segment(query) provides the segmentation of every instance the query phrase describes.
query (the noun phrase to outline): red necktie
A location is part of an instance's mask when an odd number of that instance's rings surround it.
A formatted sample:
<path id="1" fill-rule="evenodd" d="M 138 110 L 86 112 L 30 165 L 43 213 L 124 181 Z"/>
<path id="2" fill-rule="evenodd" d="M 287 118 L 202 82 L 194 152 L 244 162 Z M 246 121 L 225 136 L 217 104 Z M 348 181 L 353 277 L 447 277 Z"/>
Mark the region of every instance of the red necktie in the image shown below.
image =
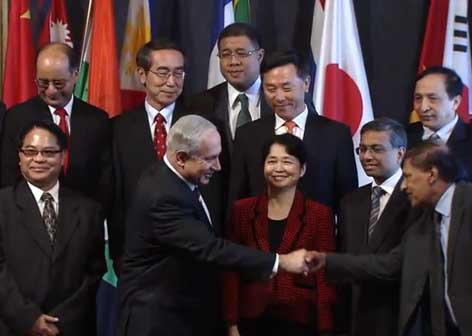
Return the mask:
<path id="1" fill-rule="evenodd" d="M 297 128 L 297 124 L 294 121 L 290 120 L 289 121 L 285 121 L 284 125 L 287 129 L 287 133 L 292 134 L 293 134 L 293 131 L 296 126 Z"/>
<path id="2" fill-rule="evenodd" d="M 166 151 L 166 140 L 167 134 L 165 126 L 165 122 L 166 122 L 165 118 L 159 113 L 160 114 L 157 114 L 155 118 L 154 141 L 154 148 L 156 152 L 157 157 L 160 161 L 162 159 Z"/>
<path id="3" fill-rule="evenodd" d="M 69 164 L 69 153 L 70 135 L 67 122 L 66 119 L 67 113 L 64 108 L 60 108 L 55 110 L 54 114 L 60 117 L 58 125 L 65 134 L 66 134 L 68 142 L 68 147 L 66 151 L 65 151 L 63 168 L 64 174 L 65 175 L 66 175 L 68 170 Z"/>

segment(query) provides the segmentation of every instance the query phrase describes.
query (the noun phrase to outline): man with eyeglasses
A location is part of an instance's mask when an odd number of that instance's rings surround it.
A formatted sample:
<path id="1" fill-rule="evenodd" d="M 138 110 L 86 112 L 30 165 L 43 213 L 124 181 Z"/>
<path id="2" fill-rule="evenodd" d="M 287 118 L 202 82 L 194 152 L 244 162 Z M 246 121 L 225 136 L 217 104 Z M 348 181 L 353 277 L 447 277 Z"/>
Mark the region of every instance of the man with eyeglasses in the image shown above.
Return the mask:
<path id="1" fill-rule="evenodd" d="M 179 118 L 188 113 L 180 99 L 184 83 L 185 73 L 185 60 L 183 51 L 177 44 L 172 41 L 161 39 L 149 41 L 140 48 L 136 56 L 137 75 L 146 92 L 146 98 L 142 105 L 132 110 L 126 112 L 114 119 L 113 132 L 113 158 L 115 174 L 115 194 L 112 219 L 109 226 L 110 244 L 110 254 L 114 261 L 115 270 L 120 274 L 120 264 L 125 238 L 125 221 L 127 210 L 134 195 L 136 186 L 141 173 L 150 165 L 162 159 L 166 149 L 166 139 L 170 128 Z"/>
<path id="2" fill-rule="evenodd" d="M 98 284 L 105 270 L 103 229 L 103 217 L 100 207 L 97 203 L 66 187 L 59 180 L 67 148 L 68 139 L 58 126 L 49 120 L 32 121 L 18 134 L 17 153 L 22 179 L 14 186 L 0 190 L 0 270 L 0 335 L 40 335 L 44 336 L 67 335 L 75 336 L 96 334 L 95 313 L 95 301 Z"/>
<path id="3" fill-rule="evenodd" d="M 227 205 L 227 196 L 234 136 L 237 128 L 262 116 L 272 114 L 266 102 L 262 93 L 260 73 L 260 66 L 264 53 L 258 31 L 250 24 L 237 22 L 225 27 L 219 36 L 217 41 L 219 62 L 221 72 L 226 81 L 207 90 L 193 98 L 190 105 L 191 112 L 199 114 L 210 120 L 217 126 L 222 137 L 221 171 L 215 175 L 211 183 L 208 187 L 215 196 L 209 198 L 209 204 L 215 199 L 220 203 L 214 206 L 218 211 L 217 217 L 224 218 Z"/>
<path id="4" fill-rule="evenodd" d="M 83 101 L 73 95 L 74 87 L 77 81 L 79 61 L 73 49 L 65 44 L 59 43 L 52 43 L 46 45 L 39 50 L 36 61 L 36 83 L 39 95 L 10 108 L 5 117 L 1 153 L 1 186 L 13 185 L 19 176 L 17 151 L 16 146 L 18 133 L 27 124 L 35 120 L 50 120 L 57 124 L 68 136 L 69 148 L 65 154 L 65 159 L 61 176 L 61 181 L 67 186 L 99 201 L 106 211 L 110 210 L 113 182 L 111 152 L 111 129 L 107 114 L 102 110 Z"/>
<path id="5" fill-rule="evenodd" d="M 413 217 L 408 199 L 401 190 L 402 174 L 401 164 L 406 151 L 407 141 L 405 130 L 402 125 L 392 119 L 380 118 L 365 124 L 361 130 L 360 146 L 356 149 L 362 166 L 367 175 L 373 178 L 373 182 L 358 189 L 346 195 L 341 201 L 338 219 L 338 228 L 337 251 L 356 255 L 365 254 L 380 254 L 387 253 L 399 244 L 410 223 L 409 216 Z M 397 282 L 383 283 L 357 282 L 343 287 L 338 285 L 339 301 L 337 307 L 339 316 L 344 323 L 344 328 L 349 330 L 349 335 L 354 336 L 368 335 L 389 336 L 396 336 L 398 329 L 399 287 Z M 336 269 L 332 269 L 333 274 L 328 274 L 342 283 L 342 278 L 336 277 Z"/>

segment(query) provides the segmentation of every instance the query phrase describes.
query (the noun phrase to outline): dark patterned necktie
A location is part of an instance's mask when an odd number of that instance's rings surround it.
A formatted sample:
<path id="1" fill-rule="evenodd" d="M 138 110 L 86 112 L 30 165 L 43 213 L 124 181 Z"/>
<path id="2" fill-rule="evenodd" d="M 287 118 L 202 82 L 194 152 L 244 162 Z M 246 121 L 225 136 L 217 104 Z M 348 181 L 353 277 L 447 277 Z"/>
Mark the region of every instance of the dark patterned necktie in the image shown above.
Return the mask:
<path id="1" fill-rule="evenodd" d="M 44 207 L 42 216 L 47 232 L 52 244 L 54 244 L 56 235 L 57 227 L 57 216 L 56 212 L 54 208 L 54 202 L 53 198 L 50 193 L 44 192 L 40 200 L 44 202 Z"/>
<path id="2" fill-rule="evenodd" d="M 247 123 L 252 121 L 252 119 L 249 110 L 249 105 L 248 98 L 244 93 L 240 93 L 242 94 L 239 94 L 235 101 L 235 103 L 239 102 L 241 106 L 240 113 L 239 111 L 236 124 L 236 128 L 238 128 L 243 125 Z"/>
<path id="3" fill-rule="evenodd" d="M 372 188 L 371 203 L 371 207 L 369 223 L 368 232 L 369 238 L 370 238 L 373 232 L 379 218 L 380 210 L 380 198 L 385 192 L 381 187 L 375 186 Z"/>
<path id="4" fill-rule="evenodd" d="M 166 140 L 167 134 L 165 126 L 166 121 L 163 115 L 159 113 L 158 113 L 155 118 L 154 141 L 154 148 L 158 159 L 161 160 L 165 154 L 166 150 Z"/>

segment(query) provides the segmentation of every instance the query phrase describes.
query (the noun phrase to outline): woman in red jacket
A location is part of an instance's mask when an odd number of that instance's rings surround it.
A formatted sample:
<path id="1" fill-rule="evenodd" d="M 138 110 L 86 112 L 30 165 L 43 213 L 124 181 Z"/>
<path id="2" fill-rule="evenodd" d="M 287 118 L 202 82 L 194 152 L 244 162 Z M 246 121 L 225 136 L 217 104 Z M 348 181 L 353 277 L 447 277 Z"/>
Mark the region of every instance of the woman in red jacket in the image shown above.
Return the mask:
<path id="1" fill-rule="evenodd" d="M 334 251 L 334 241 L 333 216 L 331 210 L 326 206 L 305 198 L 297 189 L 297 183 L 306 170 L 305 159 L 306 155 L 302 141 L 293 135 L 276 135 L 264 148 L 264 173 L 268 191 L 257 196 L 237 201 L 233 208 L 229 231 L 229 237 L 232 241 L 265 251 L 285 253 L 302 248 L 309 250 L 326 251 Z M 225 275 L 224 292 L 225 305 L 224 314 L 229 326 L 229 335 L 233 336 L 272 335 L 288 335 L 292 336 L 305 335 L 315 336 L 333 331 L 332 307 L 335 297 L 334 288 L 326 283 L 324 270 L 307 276 L 279 272 L 268 282 L 253 282 L 240 278 L 239 273 L 229 272 Z"/>

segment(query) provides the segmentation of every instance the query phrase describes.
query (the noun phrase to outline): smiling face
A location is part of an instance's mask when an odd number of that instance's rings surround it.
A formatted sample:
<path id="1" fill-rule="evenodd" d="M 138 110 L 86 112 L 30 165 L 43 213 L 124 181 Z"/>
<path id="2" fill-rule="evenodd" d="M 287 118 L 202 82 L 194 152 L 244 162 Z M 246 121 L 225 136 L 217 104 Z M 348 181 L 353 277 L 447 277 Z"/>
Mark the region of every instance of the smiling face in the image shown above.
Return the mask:
<path id="1" fill-rule="evenodd" d="M 184 69 L 184 58 L 181 52 L 173 49 L 153 50 L 150 55 L 150 67 L 148 72 L 141 67 L 137 69 L 140 81 L 145 86 L 146 92 L 146 98 L 150 105 L 159 110 L 175 102 L 182 92 L 184 80 L 184 76 L 174 76 L 175 73 L 182 73 Z M 163 77 L 161 78 L 158 74 L 162 72 L 166 72 L 170 73 L 169 76 Z"/>
<path id="2" fill-rule="evenodd" d="M 215 129 L 210 129 L 203 133 L 201 138 L 199 147 L 197 152 L 190 156 L 185 153 L 179 153 L 178 155 L 181 162 L 181 173 L 183 177 L 194 184 L 205 185 L 209 183 L 212 176 L 217 171 L 221 170 L 221 166 L 219 160 L 219 155 L 221 152 L 221 142 L 219 133 Z"/>
<path id="3" fill-rule="evenodd" d="M 450 98 L 446 90 L 445 75 L 439 74 L 430 74 L 417 81 L 415 89 L 414 100 L 414 109 L 417 113 L 422 124 L 426 127 L 434 131 L 437 131 L 451 121 L 456 116 L 456 110 L 460 104 L 461 98 L 460 96 Z"/>
<path id="4" fill-rule="evenodd" d="M 425 171 L 418 168 L 411 164 L 411 159 L 406 159 L 403 166 L 403 175 L 404 177 L 402 183 L 401 188 L 407 195 L 413 207 L 419 207 L 427 205 L 431 205 L 435 203 L 433 189 L 433 185 L 435 178 L 433 170 L 427 170 Z"/>
<path id="5" fill-rule="evenodd" d="M 247 36 L 231 36 L 221 39 L 219 44 L 220 66 L 221 73 L 226 80 L 239 91 L 245 91 L 255 82 L 259 75 L 260 71 L 260 64 L 263 58 L 264 50 L 258 48 Z M 223 56 L 226 54 L 232 54 L 232 56 Z M 250 55 L 247 54 L 249 51 Z M 245 54 L 245 56 L 240 56 Z"/>
<path id="6" fill-rule="evenodd" d="M 269 189 L 273 190 L 276 189 L 286 189 L 295 188 L 299 180 L 305 173 L 305 166 L 301 166 L 299 160 L 294 156 L 287 153 L 285 146 L 275 143 L 270 148 L 270 150 L 264 162 L 264 176 Z"/>
<path id="7" fill-rule="evenodd" d="M 362 133 L 359 148 L 359 159 L 366 174 L 374 178 L 377 184 L 380 184 L 390 177 L 400 168 L 401 162 L 405 153 L 405 148 L 393 148 L 390 141 L 390 134 L 386 131 L 367 131 Z"/>
<path id="8" fill-rule="evenodd" d="M 305 93 L 308 92 L 310 79 L 308 75 L 306 79 L 298 76 L 296 66 L 292 64 L 288 64 L 276 67 L 264 73 L 263 80 L 263 87 L 266 100 L 276 114 L 284 120 L 291 120 L 304 111 L 305 105 Z"/>
<path id="9" fill-rule="evenodd" d="M 29 150 L 35 150 L 40 152 L 36 155 L 29 157 L 21 151 L 19 152 L 20 170 L 25 179 L 32 184 L 44 190 L 48 190 L 54 186 L 60 175 L 63 162 L 64 154 L 60 149 L 55 135 L 47 130 L 40 128 L 34 128 L 25 135 L 21 149 L 26 151 Z M 49 154 L 47 158 L 42 151 L 48 151 L 53 154 Z"/>

